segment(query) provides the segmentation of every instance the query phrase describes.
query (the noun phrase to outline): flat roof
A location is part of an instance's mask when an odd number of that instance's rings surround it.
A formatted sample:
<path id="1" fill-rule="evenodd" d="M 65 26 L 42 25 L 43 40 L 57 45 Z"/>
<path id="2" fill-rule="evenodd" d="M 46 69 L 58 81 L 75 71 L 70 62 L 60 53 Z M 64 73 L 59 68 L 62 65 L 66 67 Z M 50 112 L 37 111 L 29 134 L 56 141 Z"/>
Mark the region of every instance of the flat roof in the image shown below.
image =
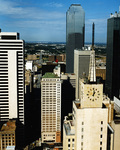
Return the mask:
<path id="1" fill-rule="evenodd" d="M 58 75 L 57 75 L 53 73 L 47 72 L 49 73 L 44 73 L 46 74 L 41 77 L 43 78 L 59 78 Z"/>
<path id="2" fill-rule="evenodd" d="M 66 135 L 75 135 L 75 129 L 71 129 L 70 125 L 73 126 L 72 120 L 65 123 L 64 121 L 64 124 Z"/>
<path id="3" fill-rule="evenodd" d="M 71 6 L 81 6 L 81 4 L 71 4 Z"/>
<path id="4" fill-rule="evenodd" d="M 4 123 L 3 124 L 0 130 L 0 132 L 13 131 L 17 130 L 16 129 L 16 121 L 14 120 L 9 120 L 8 122 Z"/>

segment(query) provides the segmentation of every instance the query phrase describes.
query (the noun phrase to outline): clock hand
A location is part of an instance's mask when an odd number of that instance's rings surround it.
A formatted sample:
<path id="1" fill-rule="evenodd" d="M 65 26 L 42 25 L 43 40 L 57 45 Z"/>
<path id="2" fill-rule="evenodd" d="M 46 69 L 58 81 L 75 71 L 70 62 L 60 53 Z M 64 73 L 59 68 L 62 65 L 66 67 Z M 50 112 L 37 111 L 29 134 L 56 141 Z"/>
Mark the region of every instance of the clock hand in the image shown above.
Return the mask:
<path id="1" fill-rule="evenodd" d="M 95 94 L 95 91 L 93 91 L 93 95 L 92 96 L 96 95 Z"/>

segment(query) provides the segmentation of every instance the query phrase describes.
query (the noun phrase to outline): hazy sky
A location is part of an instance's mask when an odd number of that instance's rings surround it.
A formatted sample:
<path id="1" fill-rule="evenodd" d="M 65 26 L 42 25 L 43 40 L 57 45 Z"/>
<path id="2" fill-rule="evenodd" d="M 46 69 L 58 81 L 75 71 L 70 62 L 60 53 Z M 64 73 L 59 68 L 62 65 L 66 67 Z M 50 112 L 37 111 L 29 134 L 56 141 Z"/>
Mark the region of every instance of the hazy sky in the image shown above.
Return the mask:
<path id="1" fill-rule="evenodd" d="M 119 11 L 120 0 L 0 0 L 0 27 L 2 30 L 2 32 L 18 32 L 20 33 L 20 37 L 26 41 L 46 41 L 65 42 L 66 40 L 66 12 L 71 4 L 81 4 L 85 12 L 85 41 L 87 42 L 91 42 L 92 23 L 94 22 L 95 24 L 95 42 L 106 42 L 107 22 L 108 17 L 109 19 L 110 13 L 114 13 L 115 11 Z"/>

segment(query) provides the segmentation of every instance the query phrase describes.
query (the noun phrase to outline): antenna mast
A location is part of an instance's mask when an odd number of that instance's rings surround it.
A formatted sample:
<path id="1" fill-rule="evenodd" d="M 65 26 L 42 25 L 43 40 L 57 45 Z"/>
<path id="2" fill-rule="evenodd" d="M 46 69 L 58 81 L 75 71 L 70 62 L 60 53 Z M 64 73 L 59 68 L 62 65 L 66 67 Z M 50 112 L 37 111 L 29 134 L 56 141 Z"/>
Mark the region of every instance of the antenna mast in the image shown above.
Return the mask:
<path id="1" fill-rule="evenodd" d="M 92 50 L 94 50 L 94 33 L 95 25 L 93 21 L 92 28 Z"/>

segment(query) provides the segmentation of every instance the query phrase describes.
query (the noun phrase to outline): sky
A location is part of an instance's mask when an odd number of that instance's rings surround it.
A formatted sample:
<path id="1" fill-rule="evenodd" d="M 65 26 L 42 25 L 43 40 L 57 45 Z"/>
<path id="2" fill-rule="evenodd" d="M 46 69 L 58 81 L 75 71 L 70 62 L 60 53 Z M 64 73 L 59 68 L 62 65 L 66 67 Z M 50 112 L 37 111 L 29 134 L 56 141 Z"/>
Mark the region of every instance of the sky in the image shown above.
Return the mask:
<path id="1" fill-rule="evenodd" d="M 115 14 L 115 11 L 119 12 L 120 0 L 58 0 L 5 0 L 0 0 L 0 27 L 3 33 L 4 32 L 18 32 L 20 33 L 20 37 L 26 41 L 41 41 L 46 42 L 44 41 L 55 42 L 66 42 L 66 12 L 72 3 L 73 4 L 81 4 L 85 12 L 85 42 L 91 42 L 92 38 L 92 24 L 94 21 L 95 25 L 95 42 L 104 43 L 106 43 L 107 33 L 107 20 L 110 16 L 111 13 Z"/>

